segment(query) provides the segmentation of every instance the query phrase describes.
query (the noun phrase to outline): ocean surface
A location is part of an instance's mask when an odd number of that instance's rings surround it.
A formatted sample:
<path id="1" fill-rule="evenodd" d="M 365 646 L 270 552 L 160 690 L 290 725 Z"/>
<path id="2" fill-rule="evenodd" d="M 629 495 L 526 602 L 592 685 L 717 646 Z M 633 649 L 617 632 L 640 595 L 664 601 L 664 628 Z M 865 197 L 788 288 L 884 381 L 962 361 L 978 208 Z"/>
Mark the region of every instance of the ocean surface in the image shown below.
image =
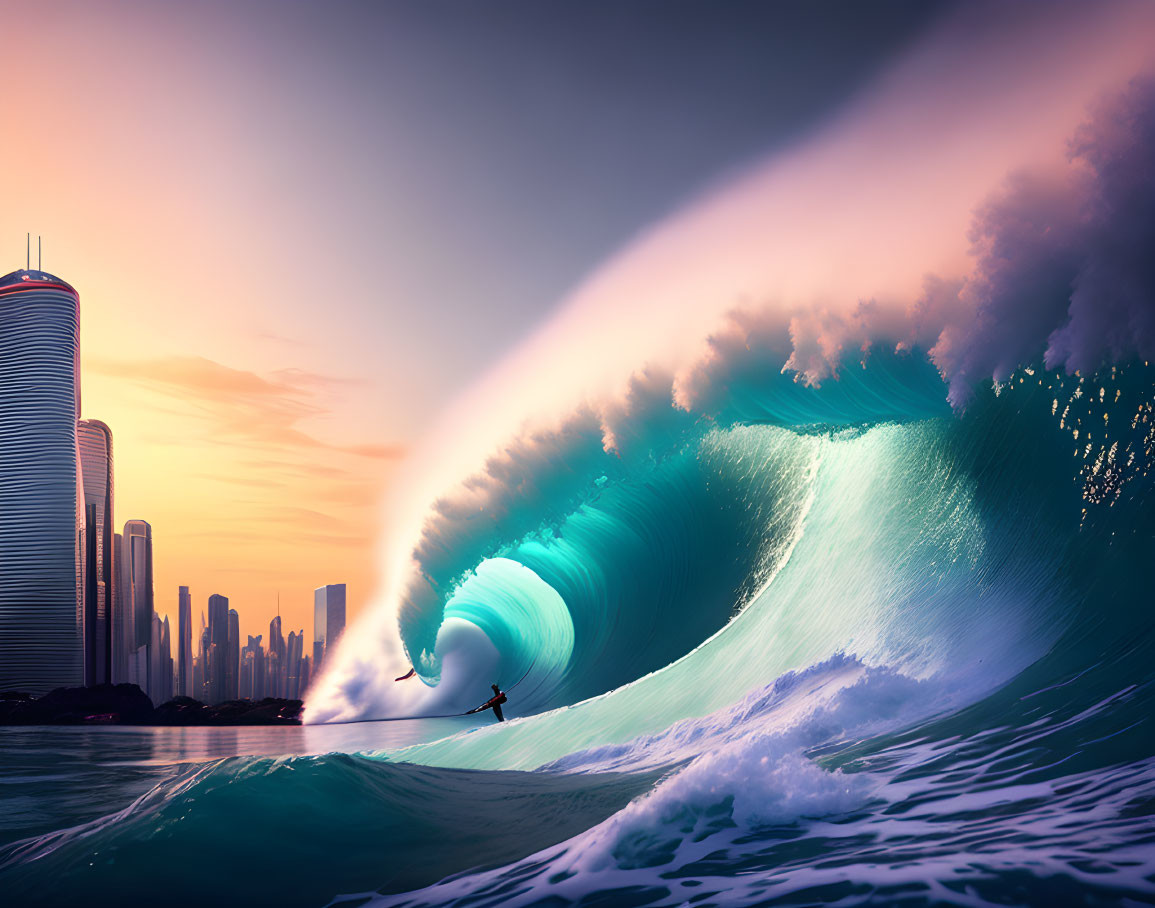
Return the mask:
<path id="1" fill-rule="evenodd" d="M 482 628 L 510 677 L 527 679 L 511 693 L 504 725 L 482 717 L 274 729 L 0 729 L 0 883 L 4 904 L 762 905 L 1155 905 L 1155 533 L 1150 470 L 1155 442 L 1154 371 L 1141 362 L 1079 377 L 1026 367 L 958 412 L 949 409 L 939 375 L 916 355 L 878 355 L 817 390 L 786 382 L 761 396 L 736 397 L 717 419 L 670 426 L 638 456 L 599 450 L 567 459 L 567 486 L 548 489 L 548 518 L 526 523 L 528 510 L 486 524 L 486 546 L 462 546 L 476 569 L 462 574 L 446 560 L 442 599 L 413 599 L 401 622 L 413 654 L 448 619 Z M 474 700 L 485 699 L 490 678 L 481 676 Z"/>
<path id="2" fill-rule="evenodd" d="M 474 726 L 464 719 L 314 728 L 0 728 L 0 846 L 7 862 L 0 876 L 3 904 L 122 904 L 128 898 L 147 904 L 326 904 L 340 892 L 373 887 L 399 891 L 435 882 L 458 869 L 461 856 L 494 866 L 523 857 L 527 842 L 558 842 L 605 818 L 642 792 L 654 775 L 605 774 L 596 778 L 519 773 L 450 771 L 393 765 L 358 753 L 399 747 Z M 457 811 L 474 819 L 463 826 L 452 822 Z M 486 815 L 492 825 L 481 837 L 477 825 Z"/>

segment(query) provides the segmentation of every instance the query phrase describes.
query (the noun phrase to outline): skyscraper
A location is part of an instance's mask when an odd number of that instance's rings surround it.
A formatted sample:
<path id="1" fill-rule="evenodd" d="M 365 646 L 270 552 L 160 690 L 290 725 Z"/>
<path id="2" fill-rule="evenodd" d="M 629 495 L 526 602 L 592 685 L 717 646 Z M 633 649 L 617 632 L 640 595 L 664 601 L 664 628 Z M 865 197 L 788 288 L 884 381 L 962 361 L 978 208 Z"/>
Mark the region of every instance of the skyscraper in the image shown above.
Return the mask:
<path id="1" fill-rule="evenodd" d="M 208 702 L 208 664 L 209 634 L 206 623 L 203 609 L 200 618 L 199 631 L 197 640 L 198 656 L 195 666 L 194 689 L 194 698 L 203 702 Z"/>
<path id="2" fill-rule="evenodd" d="M 204 682 L 203 673 L 202 660 L 199 656 L 194 658 L 192 668 L 192 687 L 194 691 L 194 698 L 204 703 L 203 686 Z"/>
<path id="3" fill-rule="evenodd" d="M 267 696 L 278 697 L 285 697 L 285 640 L 282 633 L 282 620 L 279 614 L 270 622 L 269 631 L 269 643 L 267 657 L 267 683 L 266 692 Z"/>
<path id="4" fill-rule="evenodd" d="M 225 680 L 225 699 L 234 700 L 238 698 L 239 650 L 239 615 L 235 609 L 230 609 L 228 613 L 227 658 Z"/>
<path id="5" fill-rule="evenodd" d="M 265 666 L 261 634 L 254 637 L 250 635 L 248 639 L 248 643 L 241 651 L 241 659 L 239 693 L 239 697 L 259 700 L 264 697 Z"/>
<path id="6" fill-rule="evenodd" d="M 107 425 L 97 420 L 80 420 L 77 428 L 78 442 L 82 467 L 84 498 L 86 509 L 86 546 L 84 617 L 84 641 L 85 685 L 111 682 L 113 653 L 113 612 L 115 597 L 114 552 L 114 480 L 112 435 Z"/>
<path id="7" fill-rule="evenodd" d="M 155 705 L 166 702 L 172 698 L 173 670 L 173 661 L 171 657 L 171 646 L 170 627 L 167 615 L 162 623 L 158 614 L 154 613 L 152 619 L 151 643 L 148 649 L 149 659 L 148 692 Z"/>
<path id="8" fill-rule="evenodd" d="M 304 635 L 303 629 L 299 632 L 290 632 L 286 646 L 286 666 L 285 671 L 286 679 L 284 696 L 291 699 L 297 699 L 299 695 L 299 679 Z"/>
<path id="9" fill-rule="evenodd" d="M 63 280 L 41 271 L 22 270 L 0 277 L 0 514 L 0 689 L 22 689 L 39 695 L 59 686 L 75 686 L 83 683 L 84 499 L 77 433 L 80 398 L 79 363 L 79 300 L 77 292 Z"/>
<path id="10" fill-rule="evenodd" d="M 315 590 L 314 599 L 314 625 L 313 670 L 314 674 L 319 671 L 322 663 L 336 646 L 345 629 L 346 611 L 346 585 L 342 583 L 326 585 Z"/>
<path id="11" fill-rule="evenodd" d="M 83 538 L 83 590 L 82 601 L 83 615 L 82 624 L 83 674 L 85 686 L 93 686 L 104 681 L 98 663 L 102 647 L 101 637 L 108 636 L 101 633 L 98 618 L 98 601 L 102 592 L 99 582 L 99 574 L 96 568 L 98 557 L 98 542 L 95 530 L 98 509 L 96 504 L 86 504 L 85 509 L 85 530 Z"/>
<path id="12" fill-rule="evenodd" d="M 160 643 L 162 655 L 161 664 L 161 677 L 162 693 L 160 702 L 166 702 L 172 699 L 174 691 L 174 661 L 172 657 L 170 623 L 167 614 L 161 625 L 161 639 Z"/>
<path id="13" fill-rule="evenodd" d="M 128 662 L 135 640 L 130 601 L 126 591 L 128 587 L 126 560 L 124 554 L 123 537 L 122 533 L 115 533 L 113 539 L 113 564 L 114 586 L 112 598 L 112 683 L 121 683 L 129 681 Z"/>
<path id="14" fill-rule="evenodd" d="M 207 702 L 213 704 L 222 703 L 226 698 L 226 668 L 228 647 L 229 599 L 216 593 L 209 596 L 208 645 L 208 658 L 206 672 Z"/>
<path id="15" fill-rule="evenodd" d="M 184 696 L 197 697 L 199 693 L 193 693 L 193 676 L 191 598 L 189 587 L 181 585 L 178 589 L 178 673 L 177 694 Z"/>
<path id="16" fill-rule="evenodd" d="M 128 680 L 139 685 L 146 693 L 153 694 L 148 688 L 149 661 L 148 650 L 152 641 L 152 619 L 154 612 L 153 561 L 151 526 L 144 520 L 128 520 L 124 526 L 122 547 L 123 567 L 122 571 L 124 600 L 122 604 L 126 611 L 126 620 L 130 620 L 131 631 L 126 628 L 126 644 L 129 648 Z"/>
<path id="17" fill-rule="evenodd" d="M 310 656 L 306 655 L 301 658 L 301 666 L 299 674 L 299 688 L 298 699 L 304 699 L 312 678 L 312 664 Z"/>

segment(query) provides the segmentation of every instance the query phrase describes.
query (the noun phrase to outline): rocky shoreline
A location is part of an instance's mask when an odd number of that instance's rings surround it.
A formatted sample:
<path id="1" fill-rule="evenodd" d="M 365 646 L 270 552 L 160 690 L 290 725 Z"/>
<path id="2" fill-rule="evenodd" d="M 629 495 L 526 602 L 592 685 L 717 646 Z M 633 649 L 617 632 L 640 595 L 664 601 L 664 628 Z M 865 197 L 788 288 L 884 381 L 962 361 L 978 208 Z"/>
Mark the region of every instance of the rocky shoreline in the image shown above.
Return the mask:
<path id="1" fill-rule="evenodd" d="M 300 725 L 303 701 L 279 698 L 265 698 L 261 700 L 233 700 L 214 705 L 208 705 L 182 695 L 158 706 L 135 684 L 122 683 L 84 688 L 59 688 L 39 698 L 20 692 L 0 692 L 0 726 L 65 725 L 195 726 Z"/>

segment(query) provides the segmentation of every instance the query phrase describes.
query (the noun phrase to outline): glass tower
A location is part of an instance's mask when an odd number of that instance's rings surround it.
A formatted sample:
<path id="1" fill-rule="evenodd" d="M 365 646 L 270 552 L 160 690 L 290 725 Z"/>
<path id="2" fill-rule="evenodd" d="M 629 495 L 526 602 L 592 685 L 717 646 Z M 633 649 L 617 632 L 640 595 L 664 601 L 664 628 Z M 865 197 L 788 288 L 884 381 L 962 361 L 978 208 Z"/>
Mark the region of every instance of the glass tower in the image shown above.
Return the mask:
<path id="1" fill-rule="evenodd" d="M 114 538 L 113 502 L 114 496 L 112 435 L 107 425 L 97 420 L 80 420 L 77 432 L 82 469 L 84 497 L 86 509 L 86 546 L 84 613 L 84 672 L 86 686 L 112 682 L 112 616 L 114 604 Z"/>
<path id="2" fill-rule="evenodd" d="M 153 542 L 150 524 L 142 520 L 129 520 L 124 524 L 122 548 L 122 606 L 125 612 L 125 645 L 128 652 L 128 680 L 139 685 L 146 693 L 153 694 L 149 689 L 149 656 L 152 640 L 152 620 L 154 611 L 153 558 Z"/>
<path id="3" fill-rule="evenodd" d="M 114 586 L 112 598 L 112 683 L 121 683 L 129 681 L 128 666 L 128 658 L 132 648 L 130 644 L 130 633 L 132 629 L 131 615 L 127 601 L 126 591 L 128 587 L 126 565 L 123 550 L 123 535 L 118 532 L 113 535 L 113 556 L 112 563 L 114 579 Z"/>
<path id="4" fill-rule="evenodd" d="M 316 674 L 319 670 L 322 663 L 333 650 L 344 631 L 346 618 L 346 584 L 330 584 L 314 590 L 314 638 L 312 671 Z"/>
<path id="5" fill-rule="evenodd" d="M 192 674 L 193 670 L 192 641 L 191 598 L 189 587 L 181 585 L 178 589 L 178 693 L 183 696 L 194 697 L 200 696 L 200 692 L 194 692 Z"/>
<path id="6" fill-rule="evenodd" d="M 209 615 L 208 630 L 209 635 L 205 684 L 208 689 L 208 703 L 213 704 L 224 702 L 227 698 L 227 664 L 229 625 L 229 598 L 213 593 L 208 600 Z"/>
<path id="7" fill-rule="evenodd" d="M 79 297 L 71 285 L 43 271 L 23 270 L 0 277 L 0 689 L 18 689 L 41 695 L 58 686 L 78 686 L 84 681 L 84 497 L 77 437 L 80 397 L 79 366 Z"/>
<path id="8" fill-rule="evenodd" d="M 234 609 L 228 610 L 227 651 L 225 673 L 225 700 L 234 700 L 238 698 L 238 676 L 240 647 L 239 642 L 239 613 Z"/>

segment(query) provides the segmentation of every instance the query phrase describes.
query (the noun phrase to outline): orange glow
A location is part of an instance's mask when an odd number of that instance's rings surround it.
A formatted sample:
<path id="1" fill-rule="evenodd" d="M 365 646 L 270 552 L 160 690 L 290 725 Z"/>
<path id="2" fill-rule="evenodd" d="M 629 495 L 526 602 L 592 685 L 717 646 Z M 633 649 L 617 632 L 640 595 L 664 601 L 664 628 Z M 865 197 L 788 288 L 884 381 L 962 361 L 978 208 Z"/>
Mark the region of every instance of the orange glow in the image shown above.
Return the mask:
<path id="1" fill-rule="evenodd" d="M 328 582 L 347 582 L 351 613 L 371 594 L 376 581 L 373 554 L 384 459 L 324 442 L 301 427 L 301 421 L 323 418 L 325 397 L 332 392 L 317 375 L 269 379 L 202 359 L 176 357 L 149 361 L 105 360 L 89 354 L 84 361 L 84 412 L 98 414 L 114 428 L 117 522 L 136 516 L 150 521 L 154 531 L 156 604 L 175 623 L 178 585 L 191 586 L 195 629 L 208 594 L 221 592 L 240 613 L 242 635 L 265 633 L 279 595 L 286 629 L 312 631 L 312 589 Z"/>

